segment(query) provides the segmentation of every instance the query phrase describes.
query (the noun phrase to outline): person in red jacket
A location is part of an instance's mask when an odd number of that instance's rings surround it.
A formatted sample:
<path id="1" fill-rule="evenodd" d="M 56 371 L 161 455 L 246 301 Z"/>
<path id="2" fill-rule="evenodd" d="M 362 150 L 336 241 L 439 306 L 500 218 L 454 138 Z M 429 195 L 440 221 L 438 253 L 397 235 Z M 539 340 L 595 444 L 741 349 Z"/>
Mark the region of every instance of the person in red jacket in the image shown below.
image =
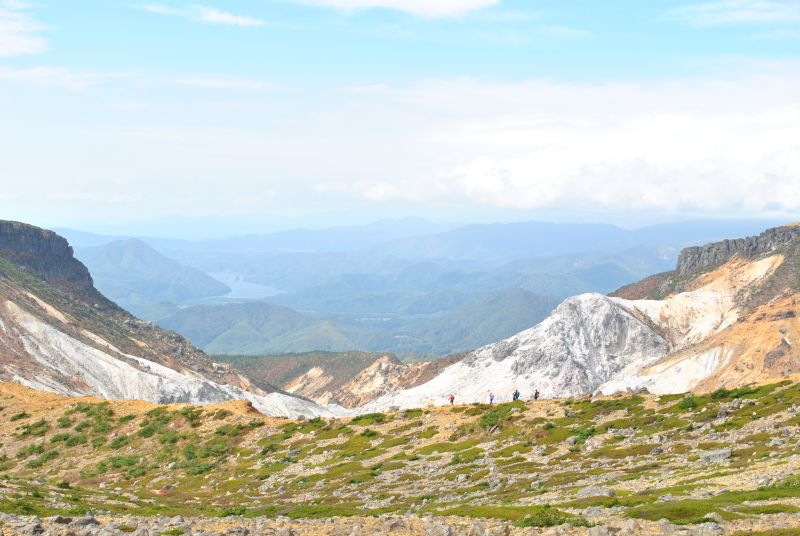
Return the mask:
<path id="1" fill-rule="evenodd" d="M 451 406 L 452 405 L 454 404 L 455 397 L 453 393 L 452 392 L 449 396 L 449 400 Z"/>

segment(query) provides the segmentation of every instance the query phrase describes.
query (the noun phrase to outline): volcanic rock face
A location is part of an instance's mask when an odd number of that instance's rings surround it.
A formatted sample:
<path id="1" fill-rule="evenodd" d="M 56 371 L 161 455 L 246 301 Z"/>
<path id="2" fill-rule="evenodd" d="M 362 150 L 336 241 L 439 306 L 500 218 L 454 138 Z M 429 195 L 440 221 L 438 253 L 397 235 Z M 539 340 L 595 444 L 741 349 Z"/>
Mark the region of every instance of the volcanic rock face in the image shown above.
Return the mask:
<path id="1" fill-rule="evenodd" d="M 88 269 L 73 256 L 73 249 L 64 238 L 50 231 L 17 222 L 0 221 L 0 256 L 10 261 L 22 270 L 44 280 L 77 299 L 92 301 L 107 308 L 115 307 L 94 289 L 93 282 Z"/>
<path id="2" fill-rule="evenodd" d="M 692 247 L 684 249 L 679 256 L 676 270 L 679 275 L 683 276 L 697 274 L 711 267 L 720 266 L 735 256 L 745 259 L 754 259 L 769 253 L 791 245 L 800 239 L 800 225 L 794 225 L 769 229 L 757 236 L 731 240 L 727 240 L 698 247 Z"/>
<path id="3" fill-rule="evenodd" d="M 669 352 L 668 342 L 647 324 L 616 301 L 600 294 L 584 294 L 565 301 L 542 323 L 511 338 L 482 348 L 468 355 L 464 360 L 444 369 L 437 377 L 417 387 L 378 399 L 367 408 L 406 407 L 444 403 L 451 392 L 463 403 L 488 400 L 488 392 L 493 391 L 501 402 L 509 399 L 514 388 L 520 389 L 526 398 L 538 389 L 543 397 L 572 396 L 591 392 L 629 368 L 638 364 L 654 362 Z"/>

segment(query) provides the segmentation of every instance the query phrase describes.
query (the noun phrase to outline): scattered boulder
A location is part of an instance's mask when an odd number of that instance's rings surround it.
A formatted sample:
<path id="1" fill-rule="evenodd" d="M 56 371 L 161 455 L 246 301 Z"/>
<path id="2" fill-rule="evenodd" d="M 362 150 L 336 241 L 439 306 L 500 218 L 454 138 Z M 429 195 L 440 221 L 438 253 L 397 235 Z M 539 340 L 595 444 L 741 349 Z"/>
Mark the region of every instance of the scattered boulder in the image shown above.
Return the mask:
<path id="1" fill-rule="evenodd" d="M 726 533 L 722 526 L 717 523 L 713 522 L 708 522 L 695 526 L 691 531 L 692 536 L 713 536 Z"/>
<path id="2" fill-rule="evenodd" d="M 732 455 L 732 448 L 724 448 L 710 451 L 699 451 L 700 460 L 705 464 L 709 465 L 716 464 L 726 464 L 730 462 Z"/>
<path id="3" fill-rule="evenodd" d="M 90 514 L 85 517 L 73 520 L 71 524 L 78 527 L 83 527 L 94 526 L 99 525 L 99 522 L 95 519 L 93 515 Z"/>
<path id="4" fill-rule="evenodd" d="M 594 486 L 587 486 L 579 491 L 576 498 L 581 499 L 595 497 L 615 497 L 616 493 L 614 489 L 608 487 Z"/>

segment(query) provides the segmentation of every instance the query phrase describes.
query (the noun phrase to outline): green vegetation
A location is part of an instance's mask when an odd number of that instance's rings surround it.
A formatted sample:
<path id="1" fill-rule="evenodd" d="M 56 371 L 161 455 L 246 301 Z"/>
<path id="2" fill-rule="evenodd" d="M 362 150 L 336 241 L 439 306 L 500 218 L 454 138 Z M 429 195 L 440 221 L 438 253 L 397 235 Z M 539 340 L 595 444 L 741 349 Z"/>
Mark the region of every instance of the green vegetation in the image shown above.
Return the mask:
<path id="1" fill-rule="evenodd" d="M 702 523 L 712 513 L 731 520 L 774 514 L 800 514 L 800 478 L 792 477 L 759 489 L 738 489 L 729 478 L 743 469 L 784 475 L 796 440 L 775 431 L 795 415 L 788 408 L 800 401 L 800 387 L 789 384 L 721 392 L 707 396 L 649 398 L 637 396 L 597 400 L 583 399 L 527 404 L 522 402 L 362 415 L 354 418 L 293 420 L 258 418 L 221 408 L 159 407 L 139 413 L 115 415 L 113 403 L 79 403 L 57 408 L 43 417 L 36 411 L 26 421 L 11 423 L 9 410 L 0 419 L 12 431 L 11 452 L 0 458 L 1 511 L 51 515 L 89 510 L 148 515 L 202 514 L 216 516 L 315 518 L 414 513 L 502 519 L 521 527 L 548 527 L 564 524 L 587 525 L 581 510 L 599 506 L 617 509 L 618 515 L 654 521 L 664 518 L 678 524 Z M 699 452 L 733 448 L 729 465 L 701 462 Z M 616 496 L 590 496 L 584 490 L 599 483 L 614 489 Z M 716 417 L 721 406 L 739 398 L 748 401 L 740 411 L 735 404 L 724 419 Z M 553 507 L 531 506 L 531 499 L 546 494 Z M 765 416 L 758 419 L 737 420 L 756 412 Z"/>
<path id="2" fill-rule="evenodd" d="M 367 414 L 360 415 L 352 419 L 350 423 L 352 425 L 371 425 L 383 423 L 387 420 L 387 416 L 382 413 L 371 413 Z"/>

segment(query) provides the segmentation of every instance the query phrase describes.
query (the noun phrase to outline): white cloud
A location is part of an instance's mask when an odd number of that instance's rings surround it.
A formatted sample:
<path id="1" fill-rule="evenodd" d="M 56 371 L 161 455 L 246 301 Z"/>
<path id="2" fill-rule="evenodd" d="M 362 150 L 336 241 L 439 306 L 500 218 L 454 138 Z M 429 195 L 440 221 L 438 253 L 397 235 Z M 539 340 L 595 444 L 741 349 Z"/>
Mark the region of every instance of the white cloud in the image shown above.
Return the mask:
<path id="1" fill-rule="evenodd" d="M 120 73 L 102 73 L 80 72 L 65 68 L 41 66 L 17 69 L 0 66 L 0 80 L 36 86 L 66 89 L 74 91 L 81 91 L 112 79 L 128 77 L 128 74 Z"/>
<path id="2" fill-rule="evenodd" d="M 750 40 L 757 41 L 784 40 L 795 39 L 800 39 L 800 30 L 796 30 L 787 28 L 781 28 L 783 29 L 778 29 L 755 33 L 750 36 Z"/>
<path id="3" fill-rule="evenodd" d="M 754 216 L 800 216 L 800 69 L 796 63 L 785 63 L 734 77 L 654 80 L 611 84 L 560 83 L 544 80 L 496 83 L 467 78 L 434 80 L 399 86 L 374 81 L 333 92 L 310 86 L 251 94 L 242 100 L 202 94 L 195 98 L 135 91 L 89 92 L 60 99 L 0 99 L 0 114 L 9 128 L 0 129 L 0 146 L 5 148 L 0 174 L 8 178 L 8 206 L 66 214 L 92 214 L 96 220 L 174 215 L 237 214 L 232 203 L 244 192 L 275 192 L 239 212 L 275 210 L 297 213 L 348 209 L 392 212 L 410 206 L 498 212 L 516 208 L 574 213 L 667 213 Z M 68 205 L 42 201 L 40 191 L 75 191 L 100 196 L 121 196 L 112 205 L 83 202 Z M 147 115 L 110 113 L 102 97 L 147 99 Z M 54 83 L 75 73 L 0 73 L 0 77 Z M 98 81 L 79 77 L 69 86 L 79 88 Z M 85 166 L 86 147 L 93 152 L 92 166 Z"/>
<path id="4" fill-rule="evenodd" d="M 303 3 L 324 6 L 347 11 L 374 8 L 382 8 L 405 12 L 414 15 L 429 18 L 458 17 L 482 9 L 500 4 L 500 0 L 297 0 Z"/>
<path id="5" fill-rule="evenodd" d="M 578 28 L 567 26 L 560 26 L 543 26 L 537 29 L 540 33 L 556 37 L 573 38 L 579 38 L 588 37 L 592 35 L 589 31 Z"/>
<path id="6" fill-rule="evenodd" d="M 21 2 L 8 0 L 0 2 L 0 57 L 7 57 L 42 53 L 47 47 L 47 41 L 38 34 L 44 29 L 24 11 L 29 7 Z"/>
<path id="7" fill-rule="evenodd" d="M 693 26 L 702 27 L 718 26 L 728 24 L 748 24 L 781 23 L 800 21 L 800 4 L 795 0 L 719 0 L 682 6 L 672 10 L 671 14 L 680 20 Z"/>
<path id="8" fill-rule="evenodd" d="M 218 77 L 200 77 L 182 78 L 174 80 L 174 83 L 184 86 L 195 87 L 206 89 L 232 90 L 251 91 L 258 91 L 266 89 L 271 86 L 269 83 L 259 80 L 229 77 Z"/>
<path id="9" fill-rule="evenodd" d="M 442 160 L 428 175 L 351 182 L 350 192 L 369 200 L 442 200 L 505 208 L 568 208 L 574 210 L 687 210 L 735 213 L 796 212 L 800 198 L 800 76 L 768 77 L 757 76 L 745 79 L 690 81 L 654 84 L 575 85 L 533 81 L 516 84 L 486 84 L 474 80 L 442 81 L 387 92 L 386 97 L 397 107 L 410 107 L 439 115 L 439 119 L 414 134 Z M 410 139 L 396 141 L 398 146 L 414 142 Z"/>
<path id="10" fill-rule="evenodd" d="M 247 27 L 261 26 L 265 24 L 265 20 L 247 16 L 237 15 L 208 6 L 199 5 L 195 5 L 184 8 L 175 8 L 160 4 L 148 4 L 141 7 L 145 11 L 159 14 L 177 16 L 206 23 Z"/>

